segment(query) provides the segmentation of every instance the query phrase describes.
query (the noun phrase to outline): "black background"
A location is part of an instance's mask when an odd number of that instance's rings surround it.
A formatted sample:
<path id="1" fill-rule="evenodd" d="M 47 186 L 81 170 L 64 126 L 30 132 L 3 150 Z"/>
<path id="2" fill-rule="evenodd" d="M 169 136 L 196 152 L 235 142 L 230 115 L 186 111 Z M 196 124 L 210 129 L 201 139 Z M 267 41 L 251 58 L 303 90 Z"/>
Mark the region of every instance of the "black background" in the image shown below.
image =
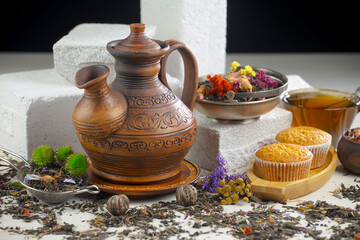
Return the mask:
<path id="1" fill-rule="evenodd" d="M 359 24 L 358 8 L 349 1 L 336 2 L 288 0 L 275 1 L 255 0 L 228 0 L 227 39 L 227 52 L 249 53 L 262 52 L 280 53 L 285 52 L 360 52 L 360 46 L 358 38 Z M 0 51 L 14 51 L 51 52 L 53 44 L 77 25 L 83 23 L 122 23 L 127 24 L 140 21 L 140 0 L 126 1 L 96 1 L 92 0 L 82 1 L 29 1 L 22 3 L 17 1 L 9 2 L 2 6 L 1 25 Z"/>

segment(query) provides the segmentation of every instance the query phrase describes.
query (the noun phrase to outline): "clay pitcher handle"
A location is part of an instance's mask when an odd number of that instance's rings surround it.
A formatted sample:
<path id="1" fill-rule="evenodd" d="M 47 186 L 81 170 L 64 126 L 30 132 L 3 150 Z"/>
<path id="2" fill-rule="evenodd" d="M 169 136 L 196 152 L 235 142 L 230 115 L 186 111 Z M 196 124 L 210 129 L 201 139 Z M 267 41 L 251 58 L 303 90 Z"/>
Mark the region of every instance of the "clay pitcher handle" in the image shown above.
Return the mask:
<path id="1" fill-rule="evenodd" d="M 184 65 L 185 76 L 184 77 L 184 86 L 181 98 L 182 102 L 192 111 L 194 107 L 196 96 L 196 91 L 198 87 L 198 71 L 197 62 L 192 52 L 181 42 L 174 40 L 166 40 L 165 42 L 169 45 L 169 49 L 162 59 L 161 62 L 161 68 L 159 74 L 159 79 L 165 86 L 171 90 L 170 86 L 168 84 L 166 77 L 166 63 L 169 56 L 174 50 L 178 50 L 182 57 Z"/>

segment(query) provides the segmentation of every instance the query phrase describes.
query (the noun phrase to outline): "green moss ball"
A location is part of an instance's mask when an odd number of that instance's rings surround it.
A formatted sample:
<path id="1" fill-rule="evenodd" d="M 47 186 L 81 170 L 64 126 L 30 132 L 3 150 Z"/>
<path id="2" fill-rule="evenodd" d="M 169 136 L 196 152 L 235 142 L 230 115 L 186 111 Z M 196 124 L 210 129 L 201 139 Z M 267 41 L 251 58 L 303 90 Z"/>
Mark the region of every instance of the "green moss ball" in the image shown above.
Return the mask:
<path id="1" fill-rule="evenodd" d="M 54 162 L 55 160 L 55 154 L 51 147 L 45 145 L 41 145 L 33 151 L 32 156 L 33 160 L 37 165 L 42 166 L 46 166 Z"/>
<path id="2" fill-rule="evenodd" d="M 88 163 L 86 158 L 84 155 L 77 153 L 69 156 L 65 165 L 66 170 L 68 171 L 70 175 L 76 176 L 80 176 L 85 174 L 85 172 L 88 166 Z"/>
<path id="3" fill-rule="evenodd" d="M 56 160 L 60 162 L 64 162 L 65 163 L 68 157 L 74 153 L 72 148 L 69 146 L 61 146 L 63 147 L 59 147 L 56 152 Z"/>

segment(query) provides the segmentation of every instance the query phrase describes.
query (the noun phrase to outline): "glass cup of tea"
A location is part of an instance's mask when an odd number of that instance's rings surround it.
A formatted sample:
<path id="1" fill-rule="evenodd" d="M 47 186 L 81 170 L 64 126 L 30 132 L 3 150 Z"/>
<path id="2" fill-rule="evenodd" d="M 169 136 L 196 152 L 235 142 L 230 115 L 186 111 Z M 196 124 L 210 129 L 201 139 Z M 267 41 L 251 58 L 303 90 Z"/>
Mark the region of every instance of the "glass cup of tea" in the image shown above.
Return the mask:
<path id="1" fill-rule="evenodd" d="M 291 111 L 293 114 L 292 126 L 312 126 L 324 130 L 332 135 L 332 145 L 336 148 L 343 132 L 351 127 L 351 125 L 356 115 L 360 110 L 360 99 L 357 97 L 351 100 L 353 93 L 339 90 L 322 88 L 304 88 L 285 92 L 281 106 L 285 109 Z"/>

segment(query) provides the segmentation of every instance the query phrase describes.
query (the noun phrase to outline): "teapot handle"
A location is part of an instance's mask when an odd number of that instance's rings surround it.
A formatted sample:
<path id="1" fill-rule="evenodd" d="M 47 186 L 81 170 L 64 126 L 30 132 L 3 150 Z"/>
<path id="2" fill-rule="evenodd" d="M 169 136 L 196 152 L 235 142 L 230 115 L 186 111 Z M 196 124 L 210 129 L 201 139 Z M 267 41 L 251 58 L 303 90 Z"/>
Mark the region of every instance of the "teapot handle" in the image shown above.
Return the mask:
<path id="1" fill-rule="evenodd" d="M 192 52 L 181 42 L 174 40 L 167 40 L 165 41 L 170 47 L 168 51 L 164 56 L 161 61 L 161 68 L 159 74 L 159 79 L 165 86 L 171 90 L 170 86 L 168 84 L 166 77 L 166 63 L 169 56 L 174 50 L 178 50 L 182 57 L 184 65 L 185 76 L 184 77 L 184 86 L 181 98 L 182 102 L 192 111 L 194 107 L 196 96 L 196 92 L 198 85 L 198 71 L 197 62 Z"/>

